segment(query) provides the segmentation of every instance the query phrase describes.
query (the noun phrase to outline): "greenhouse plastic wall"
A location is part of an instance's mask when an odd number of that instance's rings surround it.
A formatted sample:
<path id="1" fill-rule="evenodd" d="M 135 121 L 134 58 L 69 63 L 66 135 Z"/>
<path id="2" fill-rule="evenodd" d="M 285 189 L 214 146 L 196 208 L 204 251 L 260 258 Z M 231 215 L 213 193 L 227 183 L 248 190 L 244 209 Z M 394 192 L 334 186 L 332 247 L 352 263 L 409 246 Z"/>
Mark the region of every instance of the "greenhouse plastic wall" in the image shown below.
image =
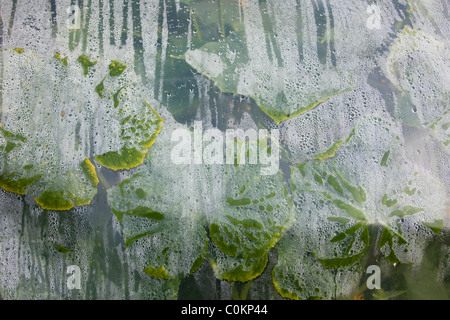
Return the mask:
<path id="1" fill-rule="evenodd" d="M 444 0 L 115 0 L 0 0 L 1 91 L 0 102 L 0 297 L 6 300 L 161 300 L 186 299 L 197 300 L 392 299 L 397 300 L 450 299 L 449 183 L 450 179 L 450 45 L 449 3 Z"/>

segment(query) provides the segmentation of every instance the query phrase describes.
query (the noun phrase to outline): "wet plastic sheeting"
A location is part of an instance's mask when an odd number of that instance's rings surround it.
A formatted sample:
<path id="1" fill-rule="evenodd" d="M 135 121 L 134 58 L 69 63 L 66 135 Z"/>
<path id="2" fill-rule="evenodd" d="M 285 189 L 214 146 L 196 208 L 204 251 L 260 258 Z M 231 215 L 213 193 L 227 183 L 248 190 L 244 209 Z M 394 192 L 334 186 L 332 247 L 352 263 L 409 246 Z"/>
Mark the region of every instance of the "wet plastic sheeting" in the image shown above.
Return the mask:
<path id="1" fill-rule="evenodd" d="M 421 0 L 344 1 L 324 0 L 37 0 L 33 1 L 3 0 L 0 4 L 1 87 L 0 110 L 0 296 L 5 299 L 309 299 L 396 299 L 449 298 L 449 204 L 450 93 L 449 8 L 447 1 Z M 369 265 L 381 268 L 381 289 L 371 290 L 366 282 Z M 229 144 L 236 144 L 236 153 L 230 153 Z"/>

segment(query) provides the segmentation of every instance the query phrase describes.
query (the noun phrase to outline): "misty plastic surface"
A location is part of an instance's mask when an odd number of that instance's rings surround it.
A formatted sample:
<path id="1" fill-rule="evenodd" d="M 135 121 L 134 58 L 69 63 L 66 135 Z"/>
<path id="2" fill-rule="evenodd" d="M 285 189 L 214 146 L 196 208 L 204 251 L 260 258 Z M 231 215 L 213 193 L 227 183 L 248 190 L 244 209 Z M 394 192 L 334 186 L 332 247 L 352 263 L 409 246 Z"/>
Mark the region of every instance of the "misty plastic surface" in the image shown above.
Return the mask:
<path id="1" fill-rule="evenodd" d="M 449 88 L 449 5 L 444 1 L 418 0 L 368 2 L 320 0 L 259 1 L 255 0 L 172 0 L 32 1 L 3 0 L 0 4 L 2 90 L 0 112 L 0 175 L 3 187 L 20 175 L 29 179 L 47 172 L 46 178 L 29 183 L 21 194 L 0 189 L 0 296 L 5 299 L 242 299 L 448 299 L 450 291 L 449 268 Z M 193 129 L 195 121 L 201 121 L 204 129 L 280 129 L 280 175 L 267 177 L 267 183 L 258 185 L 260 166 L 227 170 L 227 166 L 175 165 L 170 160 L 172 132 L 178 128 Z M 96 160 L 96 155 L 122 150 L 123 146 L 139 149 L 145 156 L 142 164 L 130 160 L 130 169 L 113 171 Z M 36 200 L 53 187 L 71 191 L 78 200 L 71 210 L 45 210 Z M 126 119 L 128 115 L 153 121 L 158 118 L 141 102 L 146 102 L 163 121 L 161 132 L 155 127 L 147 132 L 158 133 L 148 149 Z M 255 202 L 255 209 L 229 211 L 225 200 L 241 191 Z M 256 239 L 251 245 L 234 250 L 232 237 L 226 238 L 224 228 Z M 369 290 L 366 281 L 370 264 L 381 267 L 381 289 Z M 78 165 L 88 157 L 96 169 L 99 184 L 93 187 Z M 74 264 L 81 268 L 81 289 L 69 289 L 67 268 Z M 159 227 L 158 212 L 168 216 L 172 209 L 174 214 L 161 233 L 132 240 Z M 108 67 L 113 60 L 128 66 L 118 78 L 109 75 Z M 117 97 L 131 105 L 123 113 L 114 113 Z M 84 76 L 80 55 L 96 61 Z M 151 207 L 146 217 L 124 213 L 137 208 Z M 284 208 L 271 221 L 267 204 Z M 282 195 L 286 186 L 293 206 L 293 214 Z M 260 197 L 269 195 L 272 186 L 278 195 L 262 204 Z M 325 257 L 350 257 L 356 260 L 325 261 Z M 48 144 L 41 158 L 32 151 Z M 240 184 L 239 177 L 253 177 L 250 184 Z M 6 132 L 34 137 L 27 141 Z M 360 229 L 348 231 L 353 223 L 361 222 Z M 33 104 L 23 105 L 31 95 Z M 247 282 L 231 281 L 242 276 Z M 37 145 L 26 149 L 26 142 Z"/>

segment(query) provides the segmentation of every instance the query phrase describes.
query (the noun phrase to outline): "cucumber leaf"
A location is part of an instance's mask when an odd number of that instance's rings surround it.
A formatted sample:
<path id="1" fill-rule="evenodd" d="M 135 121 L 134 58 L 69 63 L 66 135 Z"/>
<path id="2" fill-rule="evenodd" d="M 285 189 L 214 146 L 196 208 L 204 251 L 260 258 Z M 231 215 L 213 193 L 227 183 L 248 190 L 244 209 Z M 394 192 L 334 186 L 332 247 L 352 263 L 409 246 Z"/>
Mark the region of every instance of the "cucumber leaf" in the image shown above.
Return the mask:
<path id="1" fill-rule="evenodd" d="M 406 125 L 424 128 L 441 143 L 442 147 L 448 152 L 450 137 L 449 125 L 450 121 L 450 88 L 448 79 L 450 55 L 447 39 L 419 30 L 405 28 L 399 35 L 391 48 L 387 60 L 386 71 L 388 79 L 394 84 L 397 89 L 396 93 L 398 107 L 397 116 Z"/>
<path id="2" fill-rule="evenodd" d="M 376 59 L 374 53 L 390 40 L 390 22 L 395 22 L 396 17 L 388 15 L 384 24 L 375 34 L 367 26 L 367 4 L 356 0 L 338 4 L 326 2 L 292 1 L 281 3 L 251 0 L 234 2 L 222 1 L 215 2 L 195 1 L 185 1 L 196 15 L 196 23 L 200 26 L 195 34 L 208 43 L 189 48 L 182 57 L 191 66 L 206 77 L 212 80 L 221 91 L 234 93 L 251 97 L 262 110 L 278 124 L 281 122 L 311 111 L 327 100 L 352 90 L 357 86 L 357 79 L 367 77 L 367 64 Z M 394 4 L 390 1 L 381 1 L 386 10 L 395 12 Z"/>
<path id="3" fill-rule="evenodd" d="M 339 147 L 334 157 L 319 161 L 308 162 L 293 168 L 290 179 L 294 202 L 297 212 L 297 222 L 290 231 L 290 236 L 282 239 L 278 244 L 278 263 L 273 272 L 275 285 L 283 296 L 303 299 L 317 295 L 316 288 L 323 298 L 337 298 L 349 293 L 356 288 L 358 275 L 344 287 L 341 277 L 350 277 L 351 272 L 361 273 L 364 266 L 364 259 L 378 235 L 370 230 L 381 233 L 376 250 L 392 264 L 421 262 L 422 250 L 430 237 L 438 231 L 441 222 L 431 224 L 427 221 L 440 221 L 445 217 L 445 188 L 438 179 L 426 171 L 417 167 L 405 157 L 401 128 L 384 112 L 380 111 L 362 118 L 355 127 L 354 134 Z M 337 288 L 334 281 L 318 287 L 319 279 L 309 280 L 310 274 L 321 267 L 326 269 L 325 278 L 331 277 L 335 269 L 340 284 Z M 300 244 L 309 255 L 300 258 L 299 251 L 296 247 Z M 295 267 L 292 259 L 302 259 Z M 389 149 L 389 157 L 384 156 Z"/>
<path id="4" fill-rule="evenodd" d="M 73 207 L 89 204 L 97 191 L 98 178 L 94 164 L 94 158 L 103 166 L 115 170 L 132 168 L 142 163 L 145 156 L 161 128 L 163 121 L 140 93 L 133 72 L 116 60 L 103 64 L 82 54 L 76 60 L 62 59 L 60 54 L 46 56 L 29 50 L 24 50 L 20 54 L 14 50 L 5 50 L 2 54 L 4 84 L 2 88 L 2 116 L 0 124 L 0 186 L 7 191 L 23 194 L 31 194 L 42 208 L 53 210 L 68 210 Z M 114 71 L 113 76 L 106 74 L 108 69 Z"/>
<path id="5" fill-rule="evenodd" d="M 191 132 L 187 126 L 178 124 L 169 116 L 161 133 L 145 163 L 137 169 L 136 174 L 107 191 L 109 202 L 120 225 L 124 237 L 131 254 L 136 254 L 141 269 L 147 272 L 150 276 L 166 279 L 181 279 L 197 269 L 207 255 L 217 277 L 233 281 L 247 281 L 259 275 L 264 269 L 267 262 L 267 253 L 274 246 L 293 223 L 293 207 L 280 172 L 270 175 L 261 175 L 261 164 L 247 164 L 243 165 L 229 164 L 176 164 L 172 158 L 175 145 L 171 139 L 174 132 L 182 132 L 190 136 Z M 260 143 L 266 148 L 268 144 Z"/>

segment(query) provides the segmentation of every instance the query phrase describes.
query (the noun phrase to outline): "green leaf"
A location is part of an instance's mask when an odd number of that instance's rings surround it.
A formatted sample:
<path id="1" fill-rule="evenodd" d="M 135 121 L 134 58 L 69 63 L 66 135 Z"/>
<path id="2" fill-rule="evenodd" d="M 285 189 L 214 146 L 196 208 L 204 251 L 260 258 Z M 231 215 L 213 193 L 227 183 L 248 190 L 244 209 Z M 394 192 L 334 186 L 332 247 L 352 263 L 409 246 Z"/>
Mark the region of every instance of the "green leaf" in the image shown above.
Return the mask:
<path id="1" fill-rule="evenodd" d="M 267 265 L 268 261 L 268 256 L 267 252 L 262 258 L 247 258 L 230 256 L 224 253 L 213 243 L 211 243 L 209 248 L 208 259 L 217 278 L 229 281 L 247 282 L 256 278 L 263 272 Z"/>
<path id="2" fill-rule="evenodd" d="M 384 154 L 382 159 L 380 165 L 384 167 L 385 165 L 386 167 L 387 162 L 390 152 L 390 150 L 389 150 L 384 153 L 386 154 Z"/>
<path id="3" fill-rule="evenodd" d="M 337 242 L 341 241 L 345 239 L 347 235 L 344 233 L 340 233 L 334 237 L 329 241 L 332 242 Z"/>
<path id="4" fill-rule="evenodd" d="M 108 68 L 109 68 L 110 72 L 109 75 L 112 77 L 120 76 L 124 71 L 127 66 L 120 62 L 115 60 L 111 60 L 111 62 Z"/>
<path id="5" fill-rule="evenodd" d="M 158 197 L 162 195 L 154 192 L 145 203 L 153 203 L 158 209 L 152 209 L 142 205 L 127 211 L 113 210 L 121 225 L 129 252 L 137 262 L 138 267 L 150 276 L 165 279 L 181 279 L 198 269 L 205 258 L 208 245 L 206 232 L 201 223 L 201 217 L 195 216 L 181 216 L 181 212 L 174 210 L 176 207 L 169 211 L 161 210 L 168 207 L 169 199 L 164 200 Z M 110 200 L 114 199 L 117 189 L 113 188 L 110 194 Z M 125 185 L 118 185 L 119 189 L 129 190 Z M 158 198 L 163 201 L 157 203 L 153 201 Z"/>
<path id="6" fill-rule="evenodd" d="M 350 90 L 351 86 L 346 73 L 331 65 L 321 65 L 317 52 L 313 54 L 309 63 L 298 60 L 300 50 L 298 36 L 295 32 L 285 32 L 284 36 L 289 42 L 279 42 L 274 35 L 274 20 L 278 18 L 267 9 L 262 8 L 269 5 L 264 2 L 257 6 L 246 6 L 242 9 L 239 4 L 227 1 L 221 1 L 227 12 L 223 16 L 224 29 L 217 36 L 201 46 L 189 50 L 181 56 L 189 65 L 209 79 L 213 80 L 216 86 L 223 92 L 230 92 L 251 97 L 263 111 L 277 123 L 281 122 L 312 110 L 325 101 Z M 188 2 L 197 15 L 198 21 L 207 21 L 217 13 L 217 5 L 200 2 Z M 295 63 L 288 66 L 282 57 L 284 55 L 294 55 Z M 295 6 L 284 4 L 282 9 L 295 12 L 299 9 Z M 263 20 L 259 25 L 252 22 L 252 16 Z M 209 8 L 214 5 L 216 10 L 209 9 L 208 14 L 200 14 Z M 217 29 L 217 20 L 211 23 L 211 28 Z M 242 14 L 241 9 L 247 13 Z"/>
<path id="7" fill-rule="evenodd" d="M 442 219 L 438 220 L 433 221 L 435 222 L 423 222 L 423 226 L 424 225 L 432 230 L 435 234 L 439 234 L 444 226 L 444 220 Z"/>
<path id="8" fill-rule="evenodd" d="M 98 185 L 99 181 L 94 166 L 89 159 L 85 159 L 80 165 L 82 169 L 84 174 L 87 178 L 93 187 L 95 187 Z"/>
<path id="9" fill-rule="evenodd" d="M 143 163 L 145 157 L 145 153 L 135 148 L 129 148 L 123 147 L 120 151 L 116 151 L 108 152 L 102 155 L 98 155 L 94 158 L 102 165 L 110 169 L 116 170 L 127 169 L 133 168 Z"/>
<path id="10" fill-rule="evenodd" d="M 59 252 L 65 254 L 73 251 L 74 250 L 60 245 L 54 244 L 53 243 L 53 247 Z"/>
<path id="11" fill-rule="evenodd" d="M 400 263 L 400 261 L 397 256 L 394 250 L 393 236 L 389 229 L 385 227 L 384 226 L 382 234 L 379 241 L 379 248 L 381 248 L 387 243 L 389 247 L 390 251 L 388 256 L 386 257 L 388 261 L 389 261 L 394 264 L 396 264 Z"/>
<path id="12" fill-rule="evenodd" d="M 309 223 L 317 213 L 311 213 L 310 215 L 304 214 L 296 223 L 290 233 L 277 244 L 277 250 L 278 256 L 277 263 L 272 272 L 272 277 L 273 283 L 276 289 L 283 297 L 291 299 L 310 299 L 314 298 L 335 299 L 343 294 L 353 287 L 358 287 L 360 269 L 357 263 L 359 256 L 354 257 L 355 264 L 346 261 L 333 261 L 341 265 L 351 264 L 351 266 L 335 268 L 324 268 L 324 266 L 310 251 L 321 248 L 330 244 L 329 239 L 327 244 L 322 240 L 323 236 L 318 236 L 317 233 L 307 231 L 311 227 L 305 223 Z M 326 266 L 333 265 L 333 262 L 322 259 Z M 346 240 L 338 242 L 332 243 L 338 245 L 344 244 Z M 319 253 L 315 252 L 315 256 L 322 257 L 323 252 Z M 335 281 L 336 277 L 341 280 L 338 285 Z M 320 273 L 320 277 L 316 276 Z"/>
<path id="13" fill-rule="evenodd" d="M 282 178 L 279 173 L 272 176 L 260 176 L 259 166 L 237 167 L 229 166 L 219 175 L 224 176 L 226 185 L 226 192 L 214 201 L 223 203 L 219 208 L 220 215 L 211 215 L 210 221 L 210 235 L 220 250 L 229 255 L 238 257 L 259 258 L 265 256 L 267 252 L 281 237 L 289 226 L 293 215 L 293 209 L 289 197 L 285 192 Z M 229 199 L 235 194 L 239 194 L 240 199 L 238 203 Z"/>
<path id="14" fill-rule="evenodd" d="M 320 175 L 316 173 L 315 175 L 314 173 L 314 178 L 317 183 L 322 184 L 323 184 L 323 180 L 321 176 Z"/>
<path id="15" fill-rule="evenodd" d="M 49 191 L 45 191 L 40 197 L 35 199 L 38 204 L 44 209 L 51 210 L 69 210 L 74 207 L 74 203 L 70 199 L 66 199 L 65 192 L 63 191 L 54 191 L 56 192 Z"/>
<path id="16" fill-rule="evenodd" d="M 189 136 L 192 132 L 185 126 L 178 124 L 169 117 L 165 123 L 168 129 L 162 131 L 143 165 L 138 167 L 136 174 L 108 191 L 108 199 L 122 229 L 126 244 L 131 252 L 137 251 L 145 253 L 139 265 L 142 269 L 151 270 L 153 275 L 162 266 L 171 279 L 175 277 L 182 278 L 198 268 L 205 257 L 204 245 L 209 243 L 205 230 L 209 230 L 210 244 L 210 255 L 208 259 L 218 277 L 232 281 L 247 281 L 261 274 L 267 263 L 267 253 L 279 240 L 292 224 L 294 212 L 291 201 L 280 172 L 272 175 L 261 175 L 264 166 L 260 164 L 233 165 L 175 164 L 172 159 L 174 145 L 171 134 L 177 130 L 182 130 Z M 162 251 L 167 248 L 165 255 L 172 257 L 172 264 L 164 263 Z M 188 258 L 182 246 L 191 248 Z"/>
<path id="17" fill-rule="evenodd" d="M 3 118 L 0 127 L 0 185 L 3 189 L 21 194 L 31 194 L 43 208 L 54 210 L 67 210 L 73 207 L 88 204 L 97 192 L 98 179 L 95 168 L 89 159 L 97 159 L 102 165 L 115 170 L 132 168 L 142 163 L 144 158 L 162 127 L 163 120 L 140 94 L 132 70 L 127 70 L 112 78 L 108 75 L 104 76 L 106 66 L 82 54 L 72 64 L 58 53 L 46 56 L 26 49 L 19 55 L 13 50 L 6 50 L 2 52 L 3 70 L 3 78 L 6 82 L 2 89 L 3 102 L 2 112 L 11 116 Z M 122 122 L 127 118 L 131 120 L 126 123 Z M 27 86 L 19 85 L 25 81 Z M 89 73 L 90 77 L 82 77 Z"/>
<path id="18" fill-rule="evenodd" d="M 398 291 L 385 291 L 382 289 L 378 289 L 380 290 L 376 290 L 373 294 L 374 299 L 379 300 L 391 300 L 391 299 L 405 294 L 406 292 L 406 290 Z"/>
<path id="19" fill-rule="evenodd" d="M 201 178 L 192 167 L 185 165 L 175 165 L 171 160 L 171 135 L 175 127 L 173 120 L 169 119 L 168 130 L 162 132 L 143 165 L 137 168 L 136 174 L 108 190 L 108 200 L 116 217 L 119 222 L 129 253 L 136 262 L 136 267 L 142 270 L 152 277 L 156 277 L 169 282 L 173 279 L 179 281 L 199 268 L 205 259 L 208 248 L 208 238 L 205 227 L 206 217 L 200 201 L 201 197 L 200 189 L 194 186 Z"/>
<path id="20" fill-rule="evenodd" d="M 323 160 L 325 159 L 334 157 L 337 151 L 343 142 L 343 140 L 341 139 L 333 144 L 328 150 L 315 156 L 314 155 L 314 159 L 319 160 Z"/>
<path id="21" fill-rule="evenodd" d="M 346 189 L 346 190 L 350 192 L 354 200 L 360 205 L 362 205 L 366 200 L 364 191 L 362 187 L 359 187 L 359 189 L 356 187 L 349 184 L 342 176 L 337 173 L 342 183 Z"/>
<path id="22" fill-rule="evenodd" d="M 406 206 L 402 209 L 398 209 L 393 211 L 389 216 L 390 217 L 396 216 L 401 218 L 402 217 L 409 215 L 412 215 L 416 213 L 424 211 L 424 209 L 410 206 Z"/>
<path id="23" fill-rule="evenodd" d="M 365 245 L 362 251 L 354 255 L 335 258 L 316 258 L 322 264 L 324 268 L 328 269 L 332 269 L 346 267 L 350 266 L 358 262 L 365 253 L 368 248 L 369 244 L 369 240 L 368 227 L 367 227 L 362 231 L 361 236 L 362 240 Z"/>
<path id="24" fill-rule="evenodd" d="M 366 218 L 365 214 L 360 210 L 359 210 L 352 206 L 340 200 L 336 199 L 332 201 L 337 205 L 337 207 L 341 209 L 351 216 L 352 217 L 358 220 L 364 221 Z"/>
<path id="25" fill-rule="evenodd" d="M 340 224 L 347 224 L 350 220 L 351 219 L 340 217 L 327 217 L 327 220 L 339 223 Z"/>
<path id="26" fill-rule="evenodd" d="M 82 66 L 83 68 L 83 74 L 86 76 L 88 74 L 89 70 L 89 68 L 93 67 L 97 62 L 98 61 L 91 62 L 89 57 L 88 57 L 84 55 L 80 55 L 77 60 Z"/>
<path id="27" fill-rule="evenodd" d="M 13 150 L 13 149 L 18 145 L 10 141 L 8 141 L 4 149 L 2 150 L 6 153 L 4 154 L 7 154 Z"/>
<path id="28" fill-rule="evenodd" d="M 405 157 L 401 126 L 391 119 L 389 115 L 376 112 L 362 118 L 355 127 L 351 138 L 342 143 L 336 156 L 319 161 L 313 160 L 291 168 L 290 183 L 296 186 L 292 191 L 293 202 L 296 206 L 296 222 L 284 239 L 277 244 L 278 260 L 273 272 L 273 280 L 277 291 L 285 297 L 297 299 L 318 296 L 327 298 L 339 296 L 342 291 L 350 292 L 358 287 L 362 273 L 361 260 L 367 252 L 369 245 L 378 239 L 369 235 L 369 228 L 381 224 L 384 228 L 374 254 L 383 256 L 392 263 L 410 263 L 414 261 L 411 257 L 420 255 L 430 236 L 420 225 L 433 219 L 441 220 L 445 212 L 445 188 L 439 180 L 424 170 L 418 171 L 417 167 Z M 388 148 L 390 150 L 389 165 L 382 168 L 380 161 Z M 410 194 L 402 192 L 406 186 L 417 191 Z M 327 183 L 322 183 L 317 177 L 318 173 Z M 323 280 L 313 276 L 319 272 Z M 395 211 L 402 219 L 390 214 Z M 338 285 L 333 281 L 340 278 Z M 347 280 L 347 285 L 340 285 Z"/>
<path id="29" fill-rule="evenodd" d="M 57 59 L 65 66 L 68 66 L 68 60 L 67 62 L 68 57 L 67 56 L 63 58 L 61 56 L 59 53 L 56 53 L 54 54 Z"/>
<path id="30" fill-rule="evenodd" d="M 127 215 L 131 215 L 159 221 L 164 219 L 164 215 L 145 206 L 140 206 L 134 209 L 133 209 L 126 212 L 121 212 L 113 209 L 113 212 L 117 218 L 119 222 L 121 222 L 125 214 Z"/>
<path id="31" fill-rule="evenodd" d="M 337 192 L 342 195 L 344 194 L 344 191 L 336 177 L 329 175 L 327 180 L 328 184 Z"/>
<path id="32" fill-rule="evenodd" d="M 17 179 L 12 179 L 12 177 L 9 178 L 5 176 L 1 175 L 0 176 L 0 187 L 7 191 L 12 192 L 19 194 L 24 195 L 25 193 L 26 188 L 34 182 L 42 178 L 42 176 L 40 175 L 33 176 L 29 178 Z"/>
<path id="33" fill-rule="evenodd" d="M 104 83 L 105 77 L 100 84 L 96 86 L 95 90 L 101 99 L 102 98 L 103 98 Z"/>
<path id="34" fill-rule="evenodd" d="M 26 142 L 28 140 L 25 137 L 19 134 L 15 134 L 11 132 L 6 130 L 0 125 L 0 131 L 4 137 L 5 138 L 10 138 L 15 139 L 22 142 Z"/>
<path id="35" fill-rule="evenodd" d="M 144 269 L 143 271 L 151 277 L 153 277 L 163 279 L 170 279 L 170 276 L 164 266 L 160 265 L 157 269 L 153 267 L 150 266 Z"/>
<path id="36" fill-rule="evenodd" d="M 345 230 L 345 234 L 350 235 L 352 235 L 358 230 L 366 224 L 363 222 L 358 222 L 358 223 L 351 227 Z"/>
<path id="37" fill-rule="evenodd" d="M 430 128 L 429 132 L 441 143 L 443 148 L 448 151 L 448 145 L 444 143 L 449 140 L 449 134 L 442 125 L 449 121 L 448 103 L 449 99 L 446 76 L 450 71 L 450 67 L 448 63 L 449 49 L 443 37 L 434 35 L 434 29 L 430 30 L 423 29 L 417 30 L 405 27 L 399 34 L 391 48 L 387 61 L 387 77 L 398 90 L 396 93 L 398 101 L 398 114 L 401 121 L 407 125 L 422 128 Z M 437 9 L 433 6 L 421 4 L 413 12 L 420 15 L 422 11 L 426 12 L 426 16 Z"/>

